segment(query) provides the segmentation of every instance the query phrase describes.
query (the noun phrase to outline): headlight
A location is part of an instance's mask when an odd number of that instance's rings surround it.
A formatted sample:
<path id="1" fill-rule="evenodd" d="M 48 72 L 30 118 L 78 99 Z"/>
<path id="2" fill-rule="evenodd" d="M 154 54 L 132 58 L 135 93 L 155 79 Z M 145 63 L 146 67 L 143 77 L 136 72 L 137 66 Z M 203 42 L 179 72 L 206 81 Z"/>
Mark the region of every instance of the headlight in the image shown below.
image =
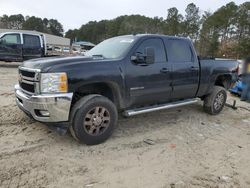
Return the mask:
<path id="1" fill-rule="evenodd" d="M 65 73 L 43 73 L 41 74 L 41 78 L 40 87 L 41 93 L 64 93 L 68 91 L 67 74 Z"/>

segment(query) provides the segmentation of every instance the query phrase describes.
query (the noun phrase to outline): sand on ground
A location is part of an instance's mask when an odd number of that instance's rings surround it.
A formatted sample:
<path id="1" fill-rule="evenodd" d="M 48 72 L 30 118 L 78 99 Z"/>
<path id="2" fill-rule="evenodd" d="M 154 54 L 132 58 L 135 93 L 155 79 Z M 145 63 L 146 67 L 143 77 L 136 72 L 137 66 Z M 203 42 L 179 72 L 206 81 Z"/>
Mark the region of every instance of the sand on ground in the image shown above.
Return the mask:
<path id="1" fill-rule="evenodd" d="M 136 188 L 140 187 L 159 188 L 187 187 L 196 188 L 204 187 L 208 188 L 225 188 L 250 187 L 250 104 L 239 101 L 237 98 L 229 97 L 228 102 L 237 99 L 237 110 L 226 107 L 220 115 L 212 116 L 204 113 L 201 103 L 175 109 L 159 111 L 130 118 L 120 118 L 116 130 L 110 139 L 104 143 L 96 146 L 88 146 L 79 144 L 68 134 L 61 136 L 46 126 L 30 119 L 16 106 L 13 90 L 14 85 L 17 81 L 17 68 L 0 68 L 0 187 L 87 187 Z M 152 145 L 145 142 L 146 138 L 152 140 Z"/>

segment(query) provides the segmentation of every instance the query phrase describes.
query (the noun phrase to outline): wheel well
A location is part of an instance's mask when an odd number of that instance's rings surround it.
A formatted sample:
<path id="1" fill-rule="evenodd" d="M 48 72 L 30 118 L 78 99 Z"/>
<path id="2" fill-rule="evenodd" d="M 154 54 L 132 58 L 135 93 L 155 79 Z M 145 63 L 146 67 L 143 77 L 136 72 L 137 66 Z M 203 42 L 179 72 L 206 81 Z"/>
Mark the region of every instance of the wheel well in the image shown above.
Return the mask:
<path id="1" fill-rule="evenodd" d="M 229 89 L 231 85 L 232 77 L 231 75 L 220 75 L 222 76 L 218 76 L 215 82 L 215 85 L 218 86 L 224 87 L 225 89 Z"/>
<path id="2" fill-rule="evenodd" d="M 90 84 L 84 85 L 78 88 L 74 93 L 72 102 L 72 106 L 79 100 L 84 96 L 91 94 L 98 94 L 106 97 L 110 100 L 118 107 L 119 104 L 116 95 L 115 97 L 115 92 L 111 85 L 106 83 L 92 83 L 94 84 Z"/>

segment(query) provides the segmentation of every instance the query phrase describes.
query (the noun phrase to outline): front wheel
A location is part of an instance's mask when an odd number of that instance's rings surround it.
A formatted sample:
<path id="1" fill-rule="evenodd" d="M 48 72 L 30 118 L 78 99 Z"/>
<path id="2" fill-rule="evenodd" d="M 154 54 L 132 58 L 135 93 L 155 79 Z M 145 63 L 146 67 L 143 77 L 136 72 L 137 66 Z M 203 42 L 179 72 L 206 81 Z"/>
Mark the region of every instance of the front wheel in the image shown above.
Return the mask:
<path id="1" fill-rule="evenodd" d="M 205 97 L 204 102 L 204 107 L 203 105 L 205 112 L 206 112 L 212 115 L 216 115 L 220 113 L 223 109 L 225 105 L 227 99 L 227 95 L 226 90 L 222 87 L 218 86 L 214 86 L 214 89 L 212 93 Z"/>
<path id="2" fill-rule="evenodd" d="M 110 100 L 105 97 L 98 95 L 89 95 L 84 97 L 79 101 L 75 104 L 72 111 L 75 112 L 72 124 L 71 130 L 72 136 L 82 143 L 89 145 L 94 145 L 102 143 L 110 137 L 117 123 L 118 116 L 116 106 Z"/>

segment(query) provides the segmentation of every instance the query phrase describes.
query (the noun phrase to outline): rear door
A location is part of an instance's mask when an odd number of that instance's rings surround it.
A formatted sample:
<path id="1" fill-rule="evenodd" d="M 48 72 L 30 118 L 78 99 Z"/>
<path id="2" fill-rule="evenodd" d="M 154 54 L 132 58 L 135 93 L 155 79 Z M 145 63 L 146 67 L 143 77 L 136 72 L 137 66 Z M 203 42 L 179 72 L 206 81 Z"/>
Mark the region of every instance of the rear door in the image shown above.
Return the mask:
<path id="1" fill-rule="evenodd" d="M 42 46 L 41 41 L 42 43 L 40 36 L 37 35 L 23 34 L 23 55 L 24 59 L 27 59 L 38 58 L 42 56 L 43 52 Z"/>
<path id="2" fill-rule="evenodd" d="M 4 35 L 3 35 L 0 40 L 0 59 L 5 60 L 10 60 L 8 61 L 15 60 L 22 60 L 22 49 L 21 38 L 19 33 L 8 33 Z"/>
<path id="3" fill-rule="evenodd" d="M 173 92 L 171 96 L 172 101 L 183 99 L 191 98 L 195 97 L 196 93 L 198 89 L 199 81 L 199 63 L 193 52 L 193 50 L 191 44 L 188 40 L 182 39 L 167 39 L 166 41 L 169 60 L 171 62 L 172 66 L 172 80 Z"/>
<path id="4" fill-rule="evenodd" d="M 126 84 L 130 99 L 130 104 L 135 106 L 142 105 L 146 104 L 146 105 L 169 101 L 170 97 L 171 91 L 171 80 L 170 75 L 171 73 L 169 63 L 167 62 L 167 58 L 164 43 L 161 38 L 148 38 L 139 42 L 138 47 L 137 45 L 131 54 L 144 54 L 146 48 L 154 48 L 155 54 L 155 63 L 144 65 L 136 64 L 130 60 L 126 65 Z"/>

